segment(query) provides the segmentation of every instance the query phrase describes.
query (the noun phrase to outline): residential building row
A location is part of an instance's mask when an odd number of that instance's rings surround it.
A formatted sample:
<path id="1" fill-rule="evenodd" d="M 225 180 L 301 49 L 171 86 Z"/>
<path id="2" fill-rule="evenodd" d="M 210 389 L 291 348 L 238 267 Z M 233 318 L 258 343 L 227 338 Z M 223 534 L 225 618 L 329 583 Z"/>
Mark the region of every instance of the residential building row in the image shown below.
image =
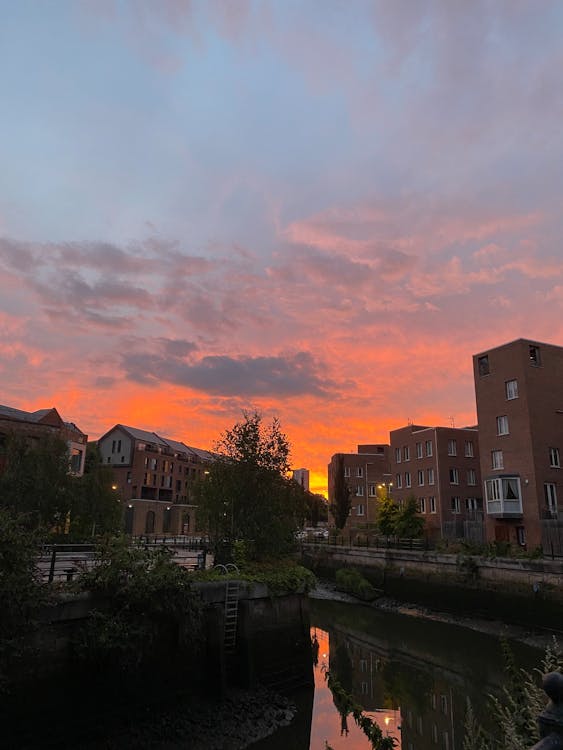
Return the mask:
<path id="1" fill-rule="evenodd" d="M 375 522 L 378 497 L 389 493 L 400 503 L 413 494 L 426 521 L 426 531 L 429 539 L 462 538 L 477 541 L 505 541 L 532 549 L 542 545 L 545 552 L 563 553 L 563 516 L 558 499 L 563 496 L 560 453 L 563 448 L 563 348 L 524 339 L 519 339 L 475 355 L 473 364 L 478 425 L 460 428 L 411 424 L 390 432 L 389 444 L 378 446 L 381 462 L 370 465 L 364 454 L 364 446 L 358 446 L 358 453 L 334 454 L 328 468 L 329 501 L 333 500 L 335 467 L 341 464 L 352 498 L 349 527 Z"/>

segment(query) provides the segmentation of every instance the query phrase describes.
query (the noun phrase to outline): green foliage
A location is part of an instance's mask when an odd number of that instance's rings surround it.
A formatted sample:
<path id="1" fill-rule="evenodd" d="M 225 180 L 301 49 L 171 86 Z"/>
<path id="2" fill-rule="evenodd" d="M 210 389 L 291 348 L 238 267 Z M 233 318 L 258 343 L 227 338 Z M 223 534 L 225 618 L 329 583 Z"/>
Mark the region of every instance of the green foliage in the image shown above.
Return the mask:
<path id="1" fill-rule="evenodd" d="M 65 526 L 72 502 L 73 477 L 69 475 L 69 460 L 67 444 L 56 436 L 47 435 L 34 443 L 23 435 L 13 434 L 8 436 L 3 446 L 5 469 L 0 478 L 0 507 L 10 508 L 17 513 L 26 514 L 27 522 L 32 526 L 62 531 Z"/>
<path id="2" fill-rule="evenodd" d="M 336 573 L 335 577 L 337 588 L 342 591 L 349 593 L 365 601 L 370 601 L 377 597 L 377 593 L 373 586 L 356 570 L 352 568 L 340 568 Z"/>
<path id="3" fill-rule="evenodd" d="M 334 467 L 333 495 L 333 499 L 329 507 L 331 513 L 334 519 L 336 528 L 343 529 L 348 519 L 351 507 L 351 499 L 350 490 L 344 476 L 344 458 L 342 454 L 337 454 Z"/>
<path id="4" fill-rule="evenodd" d="M 425 521 L 418 509 L 418 503 L 413 494 L 405 500 L 396 517 L 395 522 L 395 534 L 400 538 L 405 538 L 412 539 L 422 537 L 425 525 Z"/>
<path id="5" fill-rule="evenodd" d="M 328 504 L 326 498 L 322 495 L 306 491 L 305 492 L 305 499 L 306 517 L 307 521 L 311 527 L 316 527 L 319 522 L 324 522 L 328 521 Z"/>
<path id="6" fill-rule="evenodd" d="M 306 592 L 314 588 L 316 584 L 316 578 L 311 571 L 299 565 L 281 560 L 256 563 L 247 563 L 237 572 L 230 572 L 227 576 L 216 570 L 198 571 L 192 574 L 192 579 L 198 581 L 224 580 L 230 578 L 246 581 L 252 583 L 262 583 L 266 585 L 272 595 L 300 592 Z"/>
<path id="7" fill-rule="evenodd" d="M 114 486 L 114 478 L 112 468 L 102 463 L 97 444 L 89 444 L 87 448 L 84 475 L 74 479 L 75 488 L 73 493 L 70 514 L 70 536 L 74 539 L 85 540 L 95 536 L 99 536 L 118 532 L 122 523 L 122 512 L 119 495 Z"/>
<path id="8" fill-rule="evenodd" d="M 287 477 L 289 466 L 289 444 L 276 419 L 267 427 L 258 413 L 244 413 L 244 419 L 223 435 L 215 447 L 219 455 L 206 478 L 195 487 L 199 518 L 206 527 L 217 554 L 225 543 L 230 547 L 235 539 L 246 542 L 248 557 L 259 557 L 266 554 L 280 554 L 292 548 L 294 540 L 294 534 L 304 516 L 303 489 Z"/>
<path id="9" fill-rule="evenodd" d="M 379 500 L 377 504 L 377 524 L 379 532 L 386 537 L 395 536 L 396 522 L 399 512 L 399 505 L 393 501 L 392 498 L 387 496 Z"/>
<path id="10" fill-rule="evenodd" d="M 171 554 L 164 548 L 149 549 L 130 545 L 123 539 L 107 539 L 100 546 L 97 553 L 97 565 L 81 575 L 79 583 L 81 588 L 98 596 L 101 606 L 89 620 L 77 639 L 75 651 L 78 660 L 94 668 L 132 676 L 143 667 L 162 664 L 172 657 L 178 659 L 193 656 L 202 642 L 202 603 L 192 589 L 188 573 L 171 560 Z"/>
<path id="11" fill-rule="evenodd" d="M 384 737 L 381 729 L 376 722 L 369 717 L 364 711 L 363 707 L 355 701 L 352 695 L 346 691 L 336 677 L 328 669 L 325 673 L 325 677 L 328 686 L 333 696 L 333 700 L 336 707 L 341 716 L 344 724 L 349 715 L 352 715 L 356 724 L 364 733 L 370 742 L 373 750 L 392 750 L 395 746 L 396 742 L 395 738 L 388 736 Z"/>
<path id="12" fill-rule="evenodd" d="M 21 659 L 27 652 L 26 638 L 35 628 L 38 608 L 47 601 L 46 590 L 42 584 L 36 568 L 37 555 L 39 554 L 41 539 L 37 532 L 28 530 L 25 518 L 8 510 L 0 509 L 0 600 L 2 604 L 2 611 L 0 619 L 0 693 L 9 690 L 14 677 L 21 672 Z"/>
<path id="13" fill-rule="evenodd" d="M 500 697 L 490 696 L 493 714 L 499 729 L 499 737 L 495 739 L 488 737 L 475 719 L 470 704 L 466 716 L 466 739 L 464 743 L 464 750 L 527 750 L 540 740 L 536 718 L 544 709 L 547 701 L 545 693 L 539 683 L 542 675 L 554 671 L 563 672 L 563 654 L 555 637 L 551 646 L 547 647 L 541 666 L 532 672 L 517 668 L 513 655 L 507 643 L 503 640 L 502 645 L 505 664 L 506 681 Z"/>

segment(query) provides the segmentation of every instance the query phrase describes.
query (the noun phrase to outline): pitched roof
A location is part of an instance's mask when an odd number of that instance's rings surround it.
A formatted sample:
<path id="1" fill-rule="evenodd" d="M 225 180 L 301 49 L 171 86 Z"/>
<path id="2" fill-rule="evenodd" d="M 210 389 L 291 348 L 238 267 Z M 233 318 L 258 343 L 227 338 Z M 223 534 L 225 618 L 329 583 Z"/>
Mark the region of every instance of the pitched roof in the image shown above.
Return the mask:
<path id="1" fill-rule="evenodd" d="M 10 419 L 27 422 L 39 423 L 48 416 L 55 416 L 63 425 L 63 421 L 57 411 L 54 407 L 37 410 L 33 412 L 29 412 L 4 405 L 0 405 L 0 416 Z"/>
<path id="2" fill-rule="evenodd" d="M 137 428 L 121 424 L 117 424 L 103 435 L 99 438 L 98 442 L 110 435 L 115 429 L 120 429 L 136 440 L 157 445 L 168 448 L 176 453 L 180 453 L 190 455 L 202 461 L 211 461 L 215 459 L 214 454 L 206 450 L 186 445 L 185 443 L 164 437 L 154 432 L 150 432 Z"/>

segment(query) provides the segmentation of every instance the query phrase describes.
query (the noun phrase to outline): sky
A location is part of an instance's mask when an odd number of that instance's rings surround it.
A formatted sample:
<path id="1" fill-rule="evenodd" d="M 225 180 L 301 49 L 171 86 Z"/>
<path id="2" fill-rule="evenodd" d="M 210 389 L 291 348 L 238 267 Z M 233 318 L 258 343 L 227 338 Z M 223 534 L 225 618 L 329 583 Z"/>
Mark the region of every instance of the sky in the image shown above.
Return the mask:
<path id="1" fill-rule="evenodd" d="M 326 490 L 326 466 L 334 452 L 352 452 L 359 443 L 388 442 L 390 430 L 409 423 L 462 426 L 476 423 L 471 355 L 520 337 L 563 346 L 563 4 L 557 0 L 143 0 L 0 0 L 0 403 L 28 410 L 53 406 L 94 440 L 117 423 L 139 427 L 207 449 L 248 410 L 279 418 L 291 444 L 293 466 L 310 468 L 312 491 Z"/>

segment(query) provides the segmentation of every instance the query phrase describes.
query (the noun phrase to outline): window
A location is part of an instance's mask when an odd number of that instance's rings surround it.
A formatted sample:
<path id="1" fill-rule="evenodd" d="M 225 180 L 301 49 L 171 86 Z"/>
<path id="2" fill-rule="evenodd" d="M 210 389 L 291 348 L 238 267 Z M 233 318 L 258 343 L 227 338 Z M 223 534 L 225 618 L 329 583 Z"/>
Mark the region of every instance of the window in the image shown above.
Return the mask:
<path id="1" fill-rule="evenodd" d="M 74 473 L 79 473 L 82 467 L 82 463 L 83 451 L 77 448 L 72 448 L 70 458 L 70 471 Z"/>
<path id="2" fill-rule="evenodd" d="M 358 504 L 357 509 L 357 515 L 360 516 L 364 516 L 365 513 L 365 509 L 363 504 Z"/>
<path id="3" fill-rule="evenodd" d="M 489 374 L 490 373 L 488 354 L 478 358 L 478 370 L 481 377 Z"/>
<path id="4" fill-rule="evenodd" d="M 461 505 L 460 502 L 460 497 L 456 496 L 455 496 L 451 498 L 451 509 L 452 513 L 457 514 L 459 514 Z"/>
<path id="5" fill-rule="evenodd" d="M 359 466 L 358 466 L 356 470 L 356 475 L 358 478 L 362 478 L 363 476 L 363 467 Z"/>
<path id="6" fill-rule="evenodd" d="M 431 708 L 434 710 L 436 710 L 437 704 L 437 697 L 435 693 L 432 693 L 431 696 Z"/>
<path id="7" fill-rule="evenodd" d="M 438 728 L 436 724 L 432 724 L 432 740 L 436 745 L 438 742 Z"/>
<path id="8" fill-rule="evenodd" d="M 512 400 L 518 398 L 518 387 L 517 380 L 513 379 L 515 380 L 510 380 L 505 382 L 505 388 L 506 396 L 507 400 Z"/>
<path id="9" fill-rule="evenodd" d="M 344 476 L 345 478 L 349 478 L 351 474 L 350 468 L 349 466 L 345 466 L 344 469 Z"/>
<path id="10" fill-rule="evenodd" d="M 505 414 L 501 416 L 497 416 L 496 420 L 497 428 L 497 435 L 504 435 L 509 434 L 508 418 Z"/>
<path id="11" fill-rule="evenodd" d="M 464 453 L 465 457 L 474 457 L 474 446 L 473 441 L 465 441 L 464 449 Z"/>
<path id="12" fill-rule="evenodd" d="M 540 351 L 540 347 L 533 345 L 529 345 L 529 355 L 530 363 L 534 366 L 540 366 L 541 362 Z"/>
<path id="13" fill-rule="evenodd" d="M 367 660 L 365 659 L 361 659 L 360 662 L 360 671 L 365 673 L 366 671 L 367 673 Z"/>
<path id="14" fill-rule="evenodd" d="M 467 484 L 470 486 L 475 486 L 476 484 L 476 473 L 474 469 L 469 469 L 467 472 Z"/>
<path id="15" fill-rule="evenodd" d="M 417 457 L 418 459 L 423 458 L 423 448 L 422 443 L 416 443 L 416 451 Z"/>
<path id="16" fill-rule="evenodd" d="M 547 509 L 552 517 L 557 517 L 557 504 L 556 485 L 553 483 L 544 483 L 544 492 L 546 504 Z"/>
<path id="17" fill-rule="evenodd" d="M 448 707 L 447 696 L 443 694 L 440 697 L 440 707 L 443 714 L 447 715 L 448 711 Z"/>
<path id="18" fill-rule="evenodd" d="M 356 496 L 364 497 L 364 489 L 363 485 L 358 485 L 356 488 Z"/>
<path id="19" fill-rule="evenodd" d="M 456 456 L 457 454 L 457 443 L 455 439 L 452 439 L 448 440 L 448 455 L 451 456 Z"/>
<path id="20" fill-rule="evenodd" d="M 496 470 L 504 468 L 503 459 L 503 454 L 502 450 L 493 450 L 491 453 L 492 469 Z"/>
<path id="21" fill-rule="evenodd" d="M 401 463 L 401 448 L 396 448 L 395 451 L 395 459 L 396 463 Z"/>
<path id="22" fill-rule="evenodd" d="M 428 468 L 427 470 L 427 474 L 428 484 L 430 485 L 434 485 L 434 468 Z"/>
<path id="23" fill-rule="evenodd" d="M 466 498 L 465 502 L 466 510 L 471 511 L 477 511 L 482 509 L 482 501 L 476 498 Z"/>
<path id="24" fill-rule="evenodd" d="M 425 442 L 426 454 L 427 457 L 431 457 L 433 454 L 433 446 L 432 441 L 429 440 Z"/>
<path id="25" fill-rule="evenodd" d="M 376 497 L 376 486 L 372 484 L 370 484 L 369 487 L 369 496 L 372 497 Z"/>
<path id="26" fill-rule="evenodd" d="M 521 526 L 516 527 L 517 536 L 517 540 L 519 545 L 524 546 L 526 545 L 526 542 L 525 527 Z"/>
<path id="27" fill-rule="evenodd" d="M 405 486 L 406 488 L 410 488 L 411 486 L 411 476 L 410 472 L 405 472 Z"/>
<path id="28" fill-rule="evenodd" d="M 401 489 L 402 487 L 402 475 L 400 474 L 396 474 L 396 485 L 397 489 Z"/>
<path id="29" fill-rule="evenodd" d="M 367 695 L 368 691 L 368 683 L 364 681 L 362 681 L 361 684 L 361 694 Z"/>
<path id="30" fill-rule="evenodd" d="M 450 468 L 449 473 L 449 478 L 450 484 L 457 485 L 459 484 L 459 472 L 457 468 Z"/>
<path id="31" fill-rule="evenodd" d="M 126 479 L 127 483 L 131 484 L 131 471 L 128 471 L 126 475 Z"/>
<path id="32" fill-rule="evenodd" d="M 409 461 L 410 459 L 410 447 L 408 446 L 404 446 L 403 449 L 403 455 L 404 461 Z"/>
<path id="33" fill-rule="evenodd" d="M 112 443 L 112 453 L 113 455 L 116 451 L 116 440 L 113 440 Z"/>
<path id="34" fill-rule="evenodd" d="M 120 453 L 121 451 L 121 439 L 119 439 L 117 445 L 117 452 Z"/>
<path id="35" fill-rule="evenodd" d="M 153 458 L 151 458 L 150 461 L 150 468 L 152 471 L 156 471 L 157 470 L 157 466 L 158 464 L 157 459 Z"/>
<path id="36" fill-rule="evenodd" d="M 500 515 L 505 513 L 518 514 L 522 514 L 522 504 L 520 488 L 520 478 L 516 476 L 494 478 L 485 481 L 485 490 L 487 509 L 487 514 Z"/>
<path id="37" fill-rule="evenodd" d="M 560 468 L 560 458 L 559 449 L 554 447 L 550 447 L 549 449 L 550 467 L 555 468 Z"/>
<path id="38" fill-rule="evenodd" d="M 430 513 L 435 514 L 436 512 L 436 501 L 434 496 L 430 496 L 429 499 Z"/>
<path id="39" fill-rule="evenodd" d="M 420 513 L 426 513 L 426 504 L 425 499 L 424 497 L 420 497 L 419 499 L 418 497 L 418 509 Z"/>
<path id="40" fill-rule="evenodd" d="M 424 470 L 418 470 L 418 485 L 420 486 L 424 486 Z"/>

